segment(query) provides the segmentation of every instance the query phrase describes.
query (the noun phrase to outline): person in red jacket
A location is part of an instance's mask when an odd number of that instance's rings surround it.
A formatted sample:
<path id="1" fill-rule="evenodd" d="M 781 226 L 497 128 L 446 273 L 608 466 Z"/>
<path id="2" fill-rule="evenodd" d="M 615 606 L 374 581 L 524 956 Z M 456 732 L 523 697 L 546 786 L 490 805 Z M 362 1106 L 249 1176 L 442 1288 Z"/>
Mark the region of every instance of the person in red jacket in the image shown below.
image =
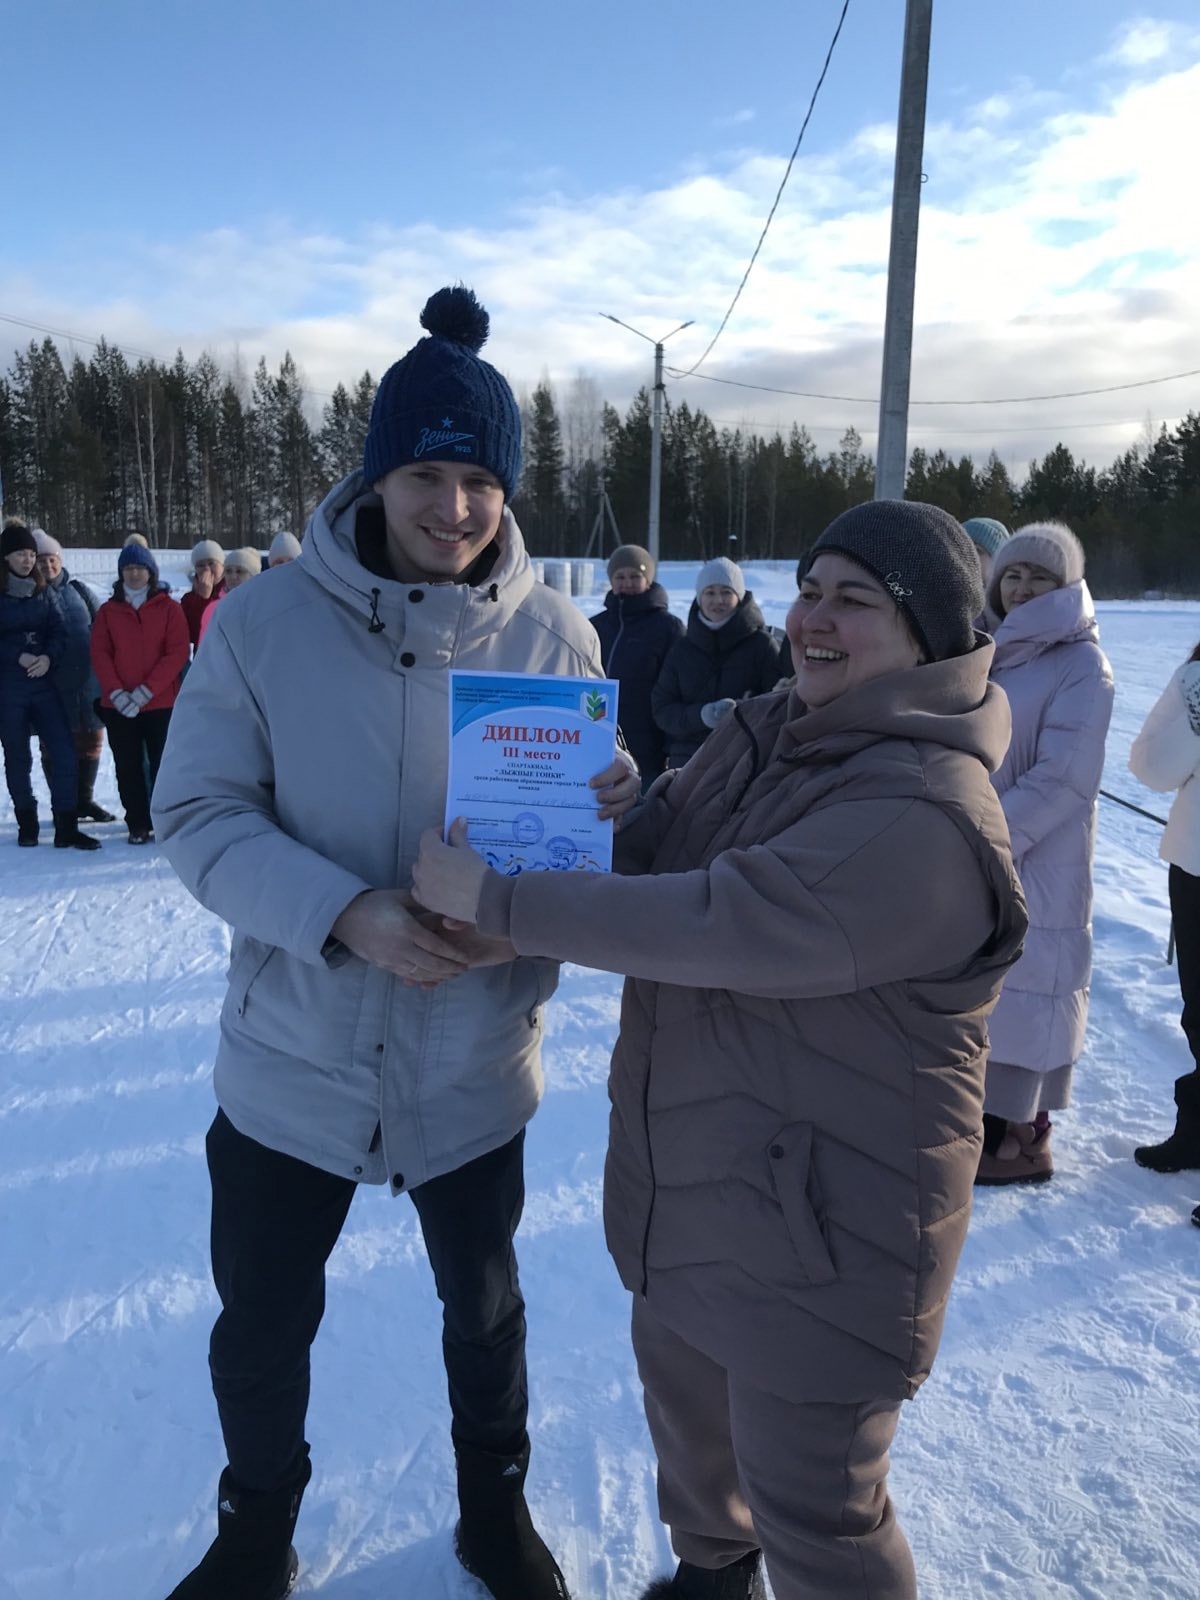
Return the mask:
<path id="1" fill-rule="evenodd" d="M 111 598 L 98 609 L 91 637 L 92 664 L 101 690 L 99 713 L 108 733 L 131 844 L 146 844 L 152 839 L 150 801 L 182 673 L 189 657 L 189 629 L 182 608 L 160 585 L 154 554 L 139 544 L 126 544 L 118 558 L 118 576 Z M 145 784 L 148 765 L 151 788 Z"/>
<path id="2" fill-rule="evenodd" d="M 207 539 L 197 542 L 191 553 L 191 588 L 180 599 L 187 626 L 192 652 L 198 646 L 202 622 L 212 607 L 226 592 L 224 577 L 225 561 L 223 549 L 215 540 Z"/>

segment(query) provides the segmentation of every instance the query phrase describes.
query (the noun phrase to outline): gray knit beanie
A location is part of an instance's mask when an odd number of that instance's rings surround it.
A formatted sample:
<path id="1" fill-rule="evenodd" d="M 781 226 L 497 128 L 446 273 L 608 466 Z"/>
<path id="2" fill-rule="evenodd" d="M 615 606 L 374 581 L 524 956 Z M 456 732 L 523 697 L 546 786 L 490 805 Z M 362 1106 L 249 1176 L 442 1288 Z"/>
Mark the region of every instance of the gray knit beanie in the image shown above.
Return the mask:
<path id="1" fill-rule="evenodd" d="M 709 561 L 702 566 L 697 576 L 695 590 L 697 597 L 708 587 L 713 586 L 730 588 L 737 594 L 739 601 L 746 595 L 746 584 L 744 576 L 739 566 L 727 557 L 718 557 Z"/>
<path id="2" fill-rule="evenodd" d="M 872 501 L 857 506 L 839 515 L 818 539 L 808 554 L 807 571 L 821 552 L 838 552 L 860 565 L 891 593 L 930 662 L 968 654 L 976 643 L 974 623 L 983 608 L 983 593 L 975 547 L 958 522 L 943 509 L 925 503 L 901 501 Z"/>
<path id="3" fill-rule="evenodd" d="M 656 563 L 648 550 L 635 544 L 623 544 L 616 549 L 609 558 L 607 564 L 607 572 L 610 582 L 617 571 L 623 568 L 639 569 L 650 583 L 655 579 Z"/>

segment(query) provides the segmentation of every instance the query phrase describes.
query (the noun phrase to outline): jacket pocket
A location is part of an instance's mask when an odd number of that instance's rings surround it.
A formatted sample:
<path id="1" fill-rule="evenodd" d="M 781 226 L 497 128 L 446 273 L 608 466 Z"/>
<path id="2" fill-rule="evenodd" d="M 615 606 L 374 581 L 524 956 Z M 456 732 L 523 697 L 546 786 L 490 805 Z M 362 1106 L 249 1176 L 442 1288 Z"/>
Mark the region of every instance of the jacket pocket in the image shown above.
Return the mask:
<path id="1" fill-rule="evenodd" d="M 772 1186 L 784 1216 L 786 1227 L 802 1271 L 813 1287 L 835 1282 L 837 1274 L 815 1207 L 815 1175 L 812 1170 L 812 1124 L 796 1123 L 780 1129 L 766 1149 Z"/>
<path id="2" fill-rule="evenodd" d="M 274 951 L 275 947 L 247 938 L 231 966 L 226 1004 L 233 1013 L 240 1018 L 244 1013 L 251 988 L 261 974 Z"/>
<path id="3" fill-rule="evenodd" d="M 533 970 L 535 983 L 534 1000 L 527 1012 L 527 1019 L 531 1028 L 539 1028 L 542 1020 L 542 1010 L 545 1004 L 554 994 L 558 986 L 560 966 L 558 962 L 544 958 L 527 958 Z"/>

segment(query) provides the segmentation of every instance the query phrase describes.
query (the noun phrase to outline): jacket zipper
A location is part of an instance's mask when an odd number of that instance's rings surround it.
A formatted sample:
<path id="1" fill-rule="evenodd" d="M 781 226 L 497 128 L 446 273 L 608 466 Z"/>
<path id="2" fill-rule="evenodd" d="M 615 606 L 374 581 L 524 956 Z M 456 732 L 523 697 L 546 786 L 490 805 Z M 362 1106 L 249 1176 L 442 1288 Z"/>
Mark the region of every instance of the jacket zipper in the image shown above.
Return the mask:
<path id="1" fill-rule="evenodd" d="M 657 1187 L 650 1131 L 649 1109 L 650 1067 L 648 1061 L 643 1088 L 643 1119 L 651 1186 L 650 1200 L 647 1210 L 642 1246 L 641 1296 L 645 1298 L 648 1292 L 648 1248 L 657 1194 Z"/>
<path id="2" fill-rule="evenodd" d="M 641 1258 L 641 1294 L 645 1299 L 648 1289 L 648 1248 L 657 1194 L 657 1186 L 650 1129 L 649 1100 L 651 1069 L 648 1062 L 644 1080 L 642 1100 L 643 1122 L 651 1187 L 651 1192 L 643 1235 Z M 736 811 L 758 773 L 760 762 L 758 743 L 744 719 L 740 707 L 735 707 L 734 714 L 739 726 L 751 744 L 752 769 L 731 810 Z"/>
<path id="3" fill-rule="evenodd" d="M 730 810 L 735 811 L 739 809 L 749 788 L 757 777 L 761 763 L 758 742 L 746 723 L 740 706 L 735 705 L 733 714 L 737 723 L 750 742 L 752 759 L 751 769 Z"/>
<path id="4" fill-rule="evenodd" d="M 623 607 L 619 601 L 617 609 L 619 624 L 617 633 L 614 639 L 605 671 L 609 674 L 613 673 L 617 651 L 623 636 L 624 628 L 624 616 Z"/>

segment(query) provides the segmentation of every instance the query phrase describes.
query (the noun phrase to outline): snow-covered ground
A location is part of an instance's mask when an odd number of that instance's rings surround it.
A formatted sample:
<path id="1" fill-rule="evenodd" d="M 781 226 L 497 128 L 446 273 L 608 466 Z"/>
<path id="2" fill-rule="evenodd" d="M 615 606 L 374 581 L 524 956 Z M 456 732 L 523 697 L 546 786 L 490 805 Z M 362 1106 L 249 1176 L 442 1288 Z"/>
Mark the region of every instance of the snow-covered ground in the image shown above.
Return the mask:
<path id="1" fill-rule="evenodd" d="M 11 811 L 0 809 L 0 1596 L 5 1600 L 160 1600 L 207 1545 L 214 1523 L 214 1482 L 223 1457 L 204 1363 L 214 1300 L 207 1269 L 207 1189 L 201 1142 L 213 1108 L 209 1076 L 229 936 L 188 898 L 158 851 L 130 851 L 116 825 L 98 854 L 15 850 Z M 894 1453 L 893 1487 L 929 1600 L 1194 1600 L 1200 1593 L 1200 1232 L 1188 1224 L 1200 1174 L 1156 1178 L 1133 1165 L 1132 1146 L 1169 1129 L 1172 1078 L 1187 1065 L 1174 974 L 1163 962 L 1169 920 L 1155 827 L 1102 801 L 1097 865 L 1096 964 L 1088 1050 L 1077 1075 L 1077 1106 L 1056 1120 L 1057 1178 L 1043 1190 L 981 1193 L 934 1375 L 904 1417 Z M 546 1102 L 529 1130 L 529 1199 L 520 1252 L 530 1315 L 534 1512 L 560 1555 L 577 1600 L 634 1600 L 643 1581 L 672 1563 L 655 1511 L 653 1468 L 626 1331 L 628 1305 L 603 1248 L 599 1212 L 606 1115 L 605 1073 L 619 1007 L 617 980 L 570 967 L 548 1016 Z M 329 1310 L 315 1353 L 310 1430 L 316 1469 L 296 1539 L 305 1567 L 298 1591 L 340 1600 L 468 1600 L 479 1593 L 452 1560 L 453 1477 L 438 1339 L 438 1309 L 411 1207 L 370 1189 L 359 1196 L 331 1267 Z M 1102 605 L 1102 632 L 1119 680 L 1106 786 L 1164 815 L 1124 769 L 1130 738 L 1170 672 L 1200 635 L 1200 605 Z M 794 587 L 788 565 L 751 571 L 769 621 L 781 621 Z M 694 567 L 664 568 L 676 610 L 685 615 Z M 101 795 L 116 808 L 110 768 Z"/>

